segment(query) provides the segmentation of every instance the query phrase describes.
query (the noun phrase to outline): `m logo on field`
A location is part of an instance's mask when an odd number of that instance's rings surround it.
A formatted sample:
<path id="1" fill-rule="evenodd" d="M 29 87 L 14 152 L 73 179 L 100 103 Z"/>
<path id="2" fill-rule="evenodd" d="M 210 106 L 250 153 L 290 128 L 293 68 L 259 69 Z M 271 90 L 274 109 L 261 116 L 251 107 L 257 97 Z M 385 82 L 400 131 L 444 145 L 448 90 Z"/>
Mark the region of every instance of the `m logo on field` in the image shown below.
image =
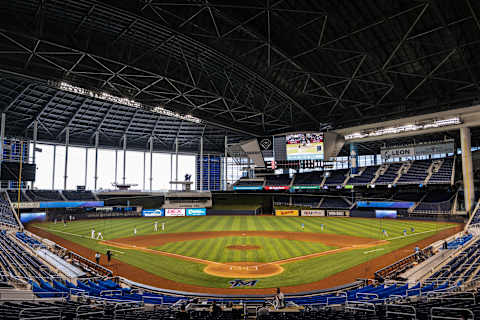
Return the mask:
<path id="1" fill-rule="evenodd" d="M 231 286 L 231 288 L 248 287 L 252 287 L 256 285 L 258 281 L 259 280 L 250 280 L 234 279 L 236 280 L 229 281 L 229 283 Z"/>

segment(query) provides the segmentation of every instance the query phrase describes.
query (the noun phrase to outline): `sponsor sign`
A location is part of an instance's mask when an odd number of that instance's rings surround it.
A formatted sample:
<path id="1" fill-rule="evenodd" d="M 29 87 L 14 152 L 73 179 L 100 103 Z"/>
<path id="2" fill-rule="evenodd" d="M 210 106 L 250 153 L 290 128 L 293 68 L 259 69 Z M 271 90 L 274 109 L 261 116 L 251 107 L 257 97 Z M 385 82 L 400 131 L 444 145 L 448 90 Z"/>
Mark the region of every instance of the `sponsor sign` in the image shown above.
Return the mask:
<path id="1" fill-rule="evenodd" d="M 276 211 L 275 209 L 275 215 L 278 216 L 299 216 L 299 210 L 281 210 L 277 209 Z"/>
<path id="2" fill-rule="evenodd" d="M 72 201 L 70 202 L 66 201 L 64 202 L 40 202 L 40 208 L 74 208 L 95 207 L 103 207 L 105 202 L 101 201 Z"/>
<path id="3" fill-rule="evenodd" d="M 185 216 L 186 214 L 186 209 L 184 208 L 177 208 L 173 209 L 165 209 L 165 216 L 171 216 L 169 217 L 178 216 Z"/>
<path id="4" fill-rule="evenodd" d="M 235 186 L 234 185 L 233 190 L 262 190 L 263 187 L 261 186 Z"/>
<path id="5" fill-rule="evenodd" d="M 164 216 L 164 209 L 143 209 L 142 212 L 142 216 L 147 217 L 153 217 Z"/>
<path id="6" fill-rule="evenodd" d="M 12 205 L 16 208 L 27 209 L 31 209 L 40 208 L 40 202 L 19 202 L 21 203 L 16 202 L 12 202 Z"/>
<path id="7" fill-rule="evenodd" d="M 381 149 L 381 154 L 382 158 L 386 160 L 391 158 L 406 157 L 411 157 L 415 155 L 415 151 L 414 147 L 409 147 L 405 148 L 385 149 Z"/>
<path id="8" fill-rule="evenodd" d="M 317 217 L 321 216 L 325 216 L 325 210 L 301 210 L 301 216 L 317 216 Z"/>
<path id="9" fill-rule="evenodd" d="M 298 190 L 302 189 L 306 190 L 321 189 L 320 185 L 313 185 L 308 186 L 293 186 L 292 189 Z"/>
<path id="10" fill-rule="evenodd" d="M 190 209 L 186 209 L 186 216 L 206 216 L 206 208 L 188 208 Z"/>
<path id="11" fill-rule="evenodd" d="M 403 209 L 407 209 L 415 205 L 415 202 L 403 202 L 397 201 L 399 202 L 377 201 L 357 201 L 357 207 L 362 208 L 390 208 Z"/>
<path id="12" fill-rule="evenodd" d="M 418 156 L 424 155 L 439 154 L 443 154 L 454 153 L 455 148 L 453 142 L 449 142 L 447 143 L 438 144 L 430 145 L 419 145 L 415 147 L 415 155 Z"/>
<path id="13" fill-rule="evenodd" d="M 402 148 L 385 148 L 381 149 L 381 155 L 383 159 L 386 159 L 402 157 L 420 156 L 436 154 L 446 154 L 455 152 L 455 147 L 453 142 L 444 142 L 446 143 L 430 144 L 425 144 Z"/>
<path id="14" fill-rule="evenodd" d="M 288 190 L 289 188 L 289 186 L 264 186 L 265 190 Z"/>
<path id="15" fill-rule="evenodd" d="M 346 185 L 345 184 L 344 189 L 354 189 L 354 186 L 352 185 Z"/>
<path id="16" fill-rule="evenodd" d="M 229 283 L 231 286 L 231 288 L 250 287 L 251 287 L 255 286 L 258 282 L 258 280 L 250 280 L 234 279 L 236 280 L 229 281 Z"/>
<path id="17" fill-rule="evenodd" d="M 351 213 L 347 210 L 330 210 L 327 212 L 328 216 L 349 216 L 349 213 Z"/>

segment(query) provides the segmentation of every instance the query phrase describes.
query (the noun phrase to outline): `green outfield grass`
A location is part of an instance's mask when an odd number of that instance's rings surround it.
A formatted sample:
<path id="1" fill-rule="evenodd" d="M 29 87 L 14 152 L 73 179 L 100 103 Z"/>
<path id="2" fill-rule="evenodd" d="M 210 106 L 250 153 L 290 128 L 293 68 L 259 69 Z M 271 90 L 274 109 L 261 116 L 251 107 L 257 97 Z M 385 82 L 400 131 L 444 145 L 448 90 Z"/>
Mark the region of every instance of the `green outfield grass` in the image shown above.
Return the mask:
<path id="1" fill-rule="evenodd" d="M 344 270 L 431 236 L 441 230 L 455 226 L 454 224 L 432 222 L 328 217 L 218 216 L 211 217 L 163 218 L 136 218 L 74 221 L 66 226 L 62 224 L 44 223 L 35 225 L 64 238 L 89 248 L 105 253 L 109 246 L 90 240 L 91 228 L 102 232 L 106 240 L 133 236 L 133 229 L 137 227 L 137 235 L 154 235 L 153 225 L 155 221 L 166 223 L 166 233 L 194 232 L 199 231 L 300 231 L 301 224 L 305 223 L 305 232 L 321 232 L 321 225 L 324 224 L 324 233 L 355 236 L 376 239 L 385 239 L 380 230 L 384 229 L 389 233 L 388 243 L 367 249 L 359 249 L 331 254 L 307 260 L 292 262 L 282 265 L 285 271 L 278 275 L 260 280 L 256 287 L 261 288 L 296 285 L 317 281 Z M 329 250 L 326 245 L 319 243 L 256 237 L 226 237 L 222 238 L 169 243 L 155 249 L 219 262 L 252 261 L 265 262 Z M 122 249 L 120 253 L 115 252 L 115 258 L 165 278 L 189 284 L 211 287 L 226 288 L 230 279 L 212 276 L 203 272 L 203 264 L 132 250 Z M 262 250 L 241 252 L 220 249 L 231 244 L 249 244 L 262 246 Z M 405 238 L 401 235 L 406 228 L 409 236 Z M 411 234 L 411 227 L 415 228 L 415 233 Z"/>

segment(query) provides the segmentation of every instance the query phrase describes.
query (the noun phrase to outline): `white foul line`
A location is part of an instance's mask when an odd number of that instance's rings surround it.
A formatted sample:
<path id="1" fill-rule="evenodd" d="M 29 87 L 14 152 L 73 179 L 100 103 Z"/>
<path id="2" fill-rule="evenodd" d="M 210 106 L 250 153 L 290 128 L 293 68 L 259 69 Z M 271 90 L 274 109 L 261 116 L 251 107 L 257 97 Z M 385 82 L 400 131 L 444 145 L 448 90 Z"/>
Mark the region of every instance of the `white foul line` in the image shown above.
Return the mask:
<path id="1" fill-rule="evenodd" d="M 379 248 L 377 249 L 371 250 L 363 252 L 365 254 L 366 254 L 378 251 L 382 251 L 385 249 L 383 248 Z"/>

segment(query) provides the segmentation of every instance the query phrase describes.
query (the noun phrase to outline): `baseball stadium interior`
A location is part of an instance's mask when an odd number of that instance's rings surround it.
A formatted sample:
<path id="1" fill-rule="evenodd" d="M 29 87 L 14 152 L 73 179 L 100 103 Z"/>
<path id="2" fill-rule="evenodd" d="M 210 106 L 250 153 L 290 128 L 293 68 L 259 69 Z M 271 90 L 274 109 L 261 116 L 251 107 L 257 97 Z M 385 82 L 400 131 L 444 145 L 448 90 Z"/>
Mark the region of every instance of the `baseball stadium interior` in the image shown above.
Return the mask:
<path id="1" fill-rule="evenodd" d="M 11 0 L 0 3 L 0 267 L 0 320 L 146 319 L 260 319 L 480 319 L 480 141 L 480 64 L 476 58 L 480 45 L 480 1 L 468 0 L 329 0 L 307 1 L 280 0 L 242 1 L 205 0 Z"/>

